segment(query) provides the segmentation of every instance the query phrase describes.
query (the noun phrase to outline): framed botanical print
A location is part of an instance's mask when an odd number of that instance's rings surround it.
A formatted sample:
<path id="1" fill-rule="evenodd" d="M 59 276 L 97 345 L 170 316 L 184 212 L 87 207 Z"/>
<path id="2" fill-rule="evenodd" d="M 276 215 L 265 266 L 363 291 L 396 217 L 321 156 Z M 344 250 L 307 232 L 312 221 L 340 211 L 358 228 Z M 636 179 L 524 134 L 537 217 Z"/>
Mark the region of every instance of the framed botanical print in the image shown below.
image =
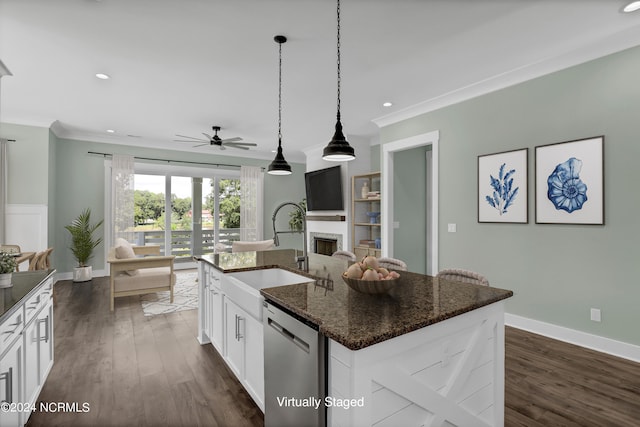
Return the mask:
<path id="1" fill-rule="evenodd" d="M 528 223 L 528 203 L 527 180 L 528 148 L 478 156 L 478 222 L 497 223 Z"/>
<path id="2" fill-rule="evenodd" d="M 604 225 L 604 135 L 585 139 L 563 142 L 535 147 L 535 189 L 536 223 L 545 224 L 579 224 Z"/>

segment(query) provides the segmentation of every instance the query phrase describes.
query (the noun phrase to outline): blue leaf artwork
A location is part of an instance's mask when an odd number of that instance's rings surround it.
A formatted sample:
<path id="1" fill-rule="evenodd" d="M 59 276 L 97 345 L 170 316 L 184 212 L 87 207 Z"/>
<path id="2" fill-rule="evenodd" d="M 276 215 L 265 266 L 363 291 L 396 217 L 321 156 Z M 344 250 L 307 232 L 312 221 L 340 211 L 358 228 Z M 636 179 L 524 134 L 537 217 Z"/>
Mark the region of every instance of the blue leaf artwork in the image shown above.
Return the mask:
<path id="1" fill-rule="evenodd" d="M 581 209 L 583 205 L 587 200 L 587 185 L 581 181 L 579 176 L 582 166 L 582 161 L 573 157 L 566 161 L 557 165 L 553 173 L 547 178 L 548 188 L 547 197 L 553 203 L 557 210 L 564 210 L 569 213 Z"/>
<path id="2" fill-rule="evenodd" d="M 498 210 L 500 215 L 507 213 L 508 209 L 513 203 L 518 193 L 519 187 L 513 188 L 514 175 L 517 170 L 513 169 L 505 173 L 506 163 L 503 163 L 499 170 L 498 177 L 496 178 L 492 175 L 490 175 L 490 185 L 493 190 L 492 195 L 486 195 L 485 198 L 488 204 Z"/>

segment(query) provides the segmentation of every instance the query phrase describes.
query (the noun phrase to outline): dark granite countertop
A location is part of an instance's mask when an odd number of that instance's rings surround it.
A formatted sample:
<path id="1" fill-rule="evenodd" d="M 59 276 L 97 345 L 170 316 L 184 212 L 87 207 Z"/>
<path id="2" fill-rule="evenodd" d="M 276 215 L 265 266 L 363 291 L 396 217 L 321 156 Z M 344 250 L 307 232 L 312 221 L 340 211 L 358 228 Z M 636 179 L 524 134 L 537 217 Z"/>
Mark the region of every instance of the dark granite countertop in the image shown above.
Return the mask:
<path id="1" fill-rule="evenodd" d="M 396 286 L 385 295 L 369 295 L 360 293 L 349 288 L 340 277 L 352 262 L 316 254 L 309 254 L 309 273 L 295 269 L 294 250 L 274 250 L 257 252 L 229 253 L 203 256 L 199 259 L 209 263 L 224 273 L 235 271 L 251 270 L 278 267 L 311 277 L 309 283 L 267 288 L 260 291 L 264 298 L 316 324 L 321 333 L 352 350 L 357 350 L 453 317 L 513 296 L 512 291 L 497 288 L 447 281 L 418 273 L 402 272 Z"/>
<path id="2" fill-rule="evenodd" d="M 13 286 L 6 288 L 0 288 L 0 324 L 13 313 L 21 301 L 26 300 L 31 294 L 33 290 L 55 272 L 54 268 L 49 270 L 42 270 L 22 272 L 17 272 L 12 274 L 12 280 Z"/>

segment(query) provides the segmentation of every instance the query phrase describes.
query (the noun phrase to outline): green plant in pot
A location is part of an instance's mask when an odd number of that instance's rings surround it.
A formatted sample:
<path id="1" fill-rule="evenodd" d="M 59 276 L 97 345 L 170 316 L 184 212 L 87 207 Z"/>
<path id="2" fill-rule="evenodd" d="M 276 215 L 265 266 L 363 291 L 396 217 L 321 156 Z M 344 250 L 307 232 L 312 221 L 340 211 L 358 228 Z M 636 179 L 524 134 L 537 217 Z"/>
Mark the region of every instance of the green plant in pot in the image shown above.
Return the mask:
<path id="1" fill-rule="evenodd" d="M 291 231 L 302 231 L 304 222 L 303 213 L 296 209 L 289 212 L 289 225 Z M 306 212 L 306 199 L 304 199 L 299 203 L 298 203 L 301 208 Z"/>
<path id="2" fill-rule="evenodd" d="M 16 260 L 14 256 L 8 253 L 0 252 L 0 288 L 6 288 L 12 286 L 12 274 L 15 270 L 17 266 Z"/>
<path id="3" fill-rule="evenodd" d="M 91 225 L 91 212 L 90 208 L 86 208 L 78 217 L 65 227 L 71 235 L 71 250 L 78 263 L 78 267 L 74 268 L 73 279 L 74 282 L 84 282 L 92 279 L 92 267 L 86 263 L 92 258 L 94 249 L 103 242 L 102 237 L 94 237 L 95 231 L 103 224 L 103 220 Z"/>

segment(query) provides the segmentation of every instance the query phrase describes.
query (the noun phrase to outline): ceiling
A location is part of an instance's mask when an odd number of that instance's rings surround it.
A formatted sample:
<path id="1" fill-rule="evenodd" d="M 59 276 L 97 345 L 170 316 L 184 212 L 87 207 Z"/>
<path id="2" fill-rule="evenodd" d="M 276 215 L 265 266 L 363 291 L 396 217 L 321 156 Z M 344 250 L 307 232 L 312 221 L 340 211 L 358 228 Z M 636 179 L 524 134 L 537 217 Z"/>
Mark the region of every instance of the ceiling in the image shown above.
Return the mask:
<path id="1" fill-rule="evenodd" d="M 0 58 L 14 75 L 2 79 L 2 122 L 52 127 L 59 137 L 207 153 L 272 158 L 277 144 L 278 104 L 278 46 L 272 38 L 280 33 L 289 39 L 282 47 L 282 132 L 285 157 L 291 161 L 304 161 L 303 150 L 326 145 L 334 131 L 336 107 L 336 2 L 330 0 L 0 0 Z M 633 46 L 640 45 L 640 12 L 621 14 L 624 1 L 613 0 L 341 0 L 342 91 L 341 108 L 344 130 L 349 140 L 375 142 L 379 125 Z M 220 153 L 216 148 L 172 141 L 177 133 L 197 137 L 211 132 L 212 125 L 221 125 L 221 138 L 237 137 L 259 145 L 250 152 L 230 149 Z M 97 80 L 95 73 L 110 74 L 110 80 Z M 393 102 L 393 107 L 382 107 L 384 101 Z"/>

